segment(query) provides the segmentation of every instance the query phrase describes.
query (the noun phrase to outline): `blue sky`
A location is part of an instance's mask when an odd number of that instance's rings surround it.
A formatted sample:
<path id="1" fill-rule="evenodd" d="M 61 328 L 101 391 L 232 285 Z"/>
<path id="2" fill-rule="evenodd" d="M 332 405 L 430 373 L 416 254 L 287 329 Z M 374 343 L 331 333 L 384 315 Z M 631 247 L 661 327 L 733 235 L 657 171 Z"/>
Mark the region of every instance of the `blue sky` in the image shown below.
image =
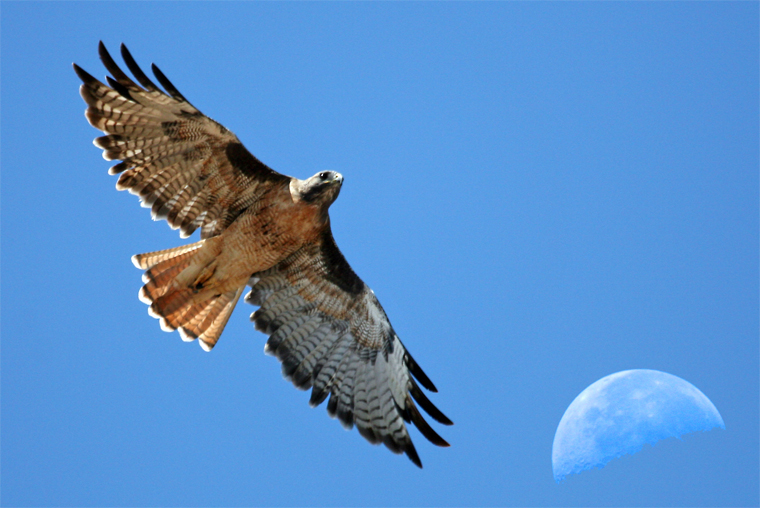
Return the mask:
<path id="1" fill-rule="evenodd" d="M 759 500 L 758 179 L 759 127 L 758 4 L 753 2 L 483 3 L 2 3 L 2 146 L 1 503 L 7 506 L 226 506 L 247 505 L 324 506 L 757 506 Z M 440 390 L 430 398 L 456 425 L 436 428 L 453 446 L 438 449 L 413 430 L 423 470 L 347 431 L 281 378 L 278 362 L 262 353 L 265 339 L 247 320 L 254 307 L 240 302 L 218 345 L 210 354 L 161 330 L 137 298 L 141 273 L 130 264 L 130 255 L 184 243 L 164 222 L 154 223 L 135 197 L 118 191 L 92 139 L 99 134 L 86 123 L 72 61 L 101 79 L 106 74 L 96 55 L 101 38 L 114 54 L 123 41 L 144 68 L 154 61 L 195 106 L 232 130 L 257 157 L 280 172 L 303 178 L 325 169 L 339 170 L 346 180 L 331 214 L 335 240 L 357 273 L 374 289 L 403 341 Z M 567 406 L 587 386 L 610 373 L 633 368 L 659 369 L 690 381 L 714 402 L 727 428 L 670 440 L 555 485 L 551 465 L 552 436 Z"/>

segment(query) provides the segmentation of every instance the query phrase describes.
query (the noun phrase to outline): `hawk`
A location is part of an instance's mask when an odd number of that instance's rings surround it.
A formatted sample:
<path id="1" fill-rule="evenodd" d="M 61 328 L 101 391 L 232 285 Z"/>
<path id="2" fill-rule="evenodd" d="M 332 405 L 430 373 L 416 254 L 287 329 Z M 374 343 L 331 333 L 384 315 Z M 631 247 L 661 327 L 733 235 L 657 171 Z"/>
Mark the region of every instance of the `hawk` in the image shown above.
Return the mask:
<path id="1" fill-rule="evenodd" d="M 132 262 L 144 272 L 139 296 L 165 331 L 178 331 L 184 341 L 198 340 L 203 350 L 210 351 L 217 342 L 246 285 L 252 287 L 244 300 L 260 308 L 250 315 L 256 329 L 269 336 L 264 351 L 282 361 L 282 374 L 300 389 L 311 389 L 310 405 L 315 408 L 328 398 L 327 413 L 348 429 L 354 427 L 372 444 L 384 443 L 393 453 L 405 453 L 416 466 L 423 467 L 404 423 L 413 423 L 435 446 L 449 446 L 422 417 L 415 402 L 431 417 L 446 426 L 453 423 L 431 403 L 418 384 L 433 392 L 438 391 L 401 342 L 373 291 L 356 275 L 336 245 L 331 230 L 328 209 L 338 196 L 344 179 L 340 173 L 323 170 L 305 181 L 278 173 L 254 157 L 233 133 L 192 106 L 155 65 L 151 68 L 163 91 L 143 72 L 122 43 L 121 55 L 137 83 L 121 70 L 100 41 L 99 55 L 108 72 L 107 86 L 73 63 L 81 82 L 80 94 L 88 106 L 84 114 L 91 125 L 106 134 L 93 140 L 105 159 L 121 161 L 109 169 L 109 174 L 120 175 L 115 188 L 138 195 L 155 220 L 163 219 L 185 239 L 200 227 L 200 241 L 183 246 L 133 256 Z"/>

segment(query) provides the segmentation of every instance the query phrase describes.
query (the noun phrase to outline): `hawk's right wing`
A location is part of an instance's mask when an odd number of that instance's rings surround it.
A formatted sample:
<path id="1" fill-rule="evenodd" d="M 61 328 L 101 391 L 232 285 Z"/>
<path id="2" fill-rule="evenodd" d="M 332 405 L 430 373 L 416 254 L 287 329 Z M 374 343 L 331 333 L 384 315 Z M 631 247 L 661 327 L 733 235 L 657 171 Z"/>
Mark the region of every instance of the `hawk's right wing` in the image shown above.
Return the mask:
<path id="1" fill-rule="evenodd" d="M 112 75 L 107 77 L 108 87 L 74 64 L 74 69 L 82 81 L 80 92 L 88 107 L 85 114 L 90 124 L 108 135 L 94 139 L 95 145 L 103 149 L 105 160 L 122 160 L 108 171 L 111 175 L 121 173 L 116 188 L 140 195 L 143 206 L 150 207 L 154 220 L 165 219 L 173 229 L 179 228 L 182 237 L 187 237 L 200 226 L 202 239 L 217 235 L 232 223 L 243 210 L 255 204 L 262 195 L 274 187 L 288 185 L 291 179 L 271 169 L 254 157 L 228 129 L 204 115 L 188 102 L 154 64 L 151 69 L 166 92 L 157 87 L 141 70 L 125 46 L 121 45 L 121 54 L 139 85 L 120 69 L 101 42 L 98 48 L 101 60 Z"/>

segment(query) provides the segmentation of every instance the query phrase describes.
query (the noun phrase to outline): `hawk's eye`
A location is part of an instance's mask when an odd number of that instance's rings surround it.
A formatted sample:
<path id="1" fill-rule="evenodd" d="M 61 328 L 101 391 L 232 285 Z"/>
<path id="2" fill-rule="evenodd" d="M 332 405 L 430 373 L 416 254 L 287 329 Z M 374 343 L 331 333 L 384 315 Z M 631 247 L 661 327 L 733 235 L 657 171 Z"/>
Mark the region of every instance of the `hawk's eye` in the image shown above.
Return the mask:
<path id="1" fill-rule="evenodd" d="M 329 174 L 328 172 L 323 172 L 319 174 L 320 179 L 322 180 L 326 180 L 328 178 Z"/>

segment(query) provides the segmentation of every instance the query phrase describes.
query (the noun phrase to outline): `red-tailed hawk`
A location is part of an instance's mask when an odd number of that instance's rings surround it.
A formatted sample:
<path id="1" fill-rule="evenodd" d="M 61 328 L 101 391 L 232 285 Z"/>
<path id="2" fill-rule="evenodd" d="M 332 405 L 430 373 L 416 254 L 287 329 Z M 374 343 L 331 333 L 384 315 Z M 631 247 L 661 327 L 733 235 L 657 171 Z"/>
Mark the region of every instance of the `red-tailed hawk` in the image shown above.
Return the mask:
<path id="1" fill-rule="evenodd" d="M 166 331 L 178 330 L 184 341 L 197 340 L 207 352 L 215 346 L 245 286 L 252 286 L 245 300 L 260 307 L 251 317 L 256 328 L 269 336 L 264 350 L 281 360 L 283 375 L 301 389 L 311 388 L 310 406 L 318 406 L 329 396 L 327 411 L 347 428 L 355 427 L 371 444 L 383 443 L 394 453 L 404 452 L 419 468 L 421 463 L 404 422 L 412 422 L 427 439 L 439 446 L 449 446 L 422 418 L 415 401 L 435 420 L 448 426 L 453 423 L 429 401 L 417 383 L 434 392 L 438 391 L 404 347 L 371 289 L 354 273 L 332 238 L 328 209 L 340 193 L 343 177 L 334 171 L 323 171 L 303 181 L 272 170 L 251 154 L 234 134 L 193 107 L 154 64 L 152 70 L 165 93 L 144 74 L 123 44 L 120 51 L 137 84 L 116 64 L 101 41 L 98 51 L 109 74 L 105 85 L 74 64 L 74 69 L 81 80 L 80 94 L 88 106 L 85 115 L 91 125 L 107 134 L 94 140 L 106 160 L 121 160 L 108 173 L 120 174 L 116 187 L 138 195 L 155 220 L 164 219 L 185 238 L 200 227 L 200 241 L 185 246 L 133 256 L 133 264 L 145 271 L 139 296 Z"/>

